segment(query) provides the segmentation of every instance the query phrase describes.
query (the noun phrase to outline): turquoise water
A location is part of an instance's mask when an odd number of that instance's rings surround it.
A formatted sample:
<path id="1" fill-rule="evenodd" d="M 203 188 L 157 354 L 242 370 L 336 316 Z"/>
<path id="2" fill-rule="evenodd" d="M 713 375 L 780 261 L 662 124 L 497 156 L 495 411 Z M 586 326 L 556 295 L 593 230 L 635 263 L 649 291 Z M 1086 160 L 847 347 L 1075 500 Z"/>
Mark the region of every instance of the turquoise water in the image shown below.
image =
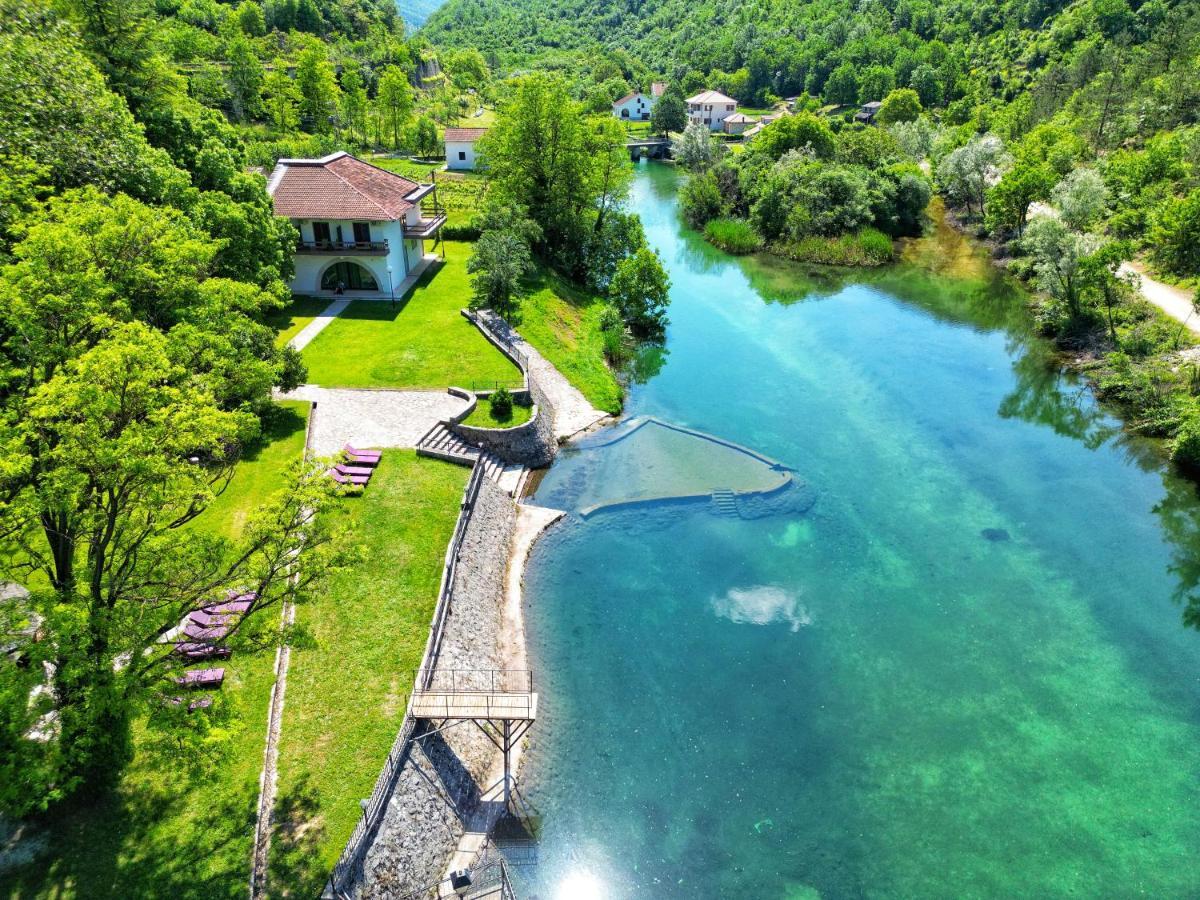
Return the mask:
<path id="1" fill-rule="evenodd" d="M 1146 448 L 1127 441 L 1081 386 L 1051 368 L 1014 290 L 946 235 L 911 249 L 912 263 L 842 278 L 820 277 L 785 262 L 725 257 L 678 224 L 673 170 L 643 165 L 631 201 L 672 276 L 671 324 L 662 368 L 633 389 L 627 410 L 720 435 L 783 462 L 811 486 L 815 505 L 753 519 L 717 516 L 705 504 L 657 505 L 566 519 L 539 542 L 526 575 L 528 626 L 543 712 L 523 775 L 523 793 L 538 816 L 540 865 L 524 874 L 526 895 L 549 900 L 571 897 L 1183 897 L 1200 895 L 1200 635 L 1182 626 L 1183 607 L 1200 574 L 1200 510 L 1192 488 L 1172 477 Z M 534 501 L 571 510 L 599 491 L 587 453 L 561 456 Z"/>

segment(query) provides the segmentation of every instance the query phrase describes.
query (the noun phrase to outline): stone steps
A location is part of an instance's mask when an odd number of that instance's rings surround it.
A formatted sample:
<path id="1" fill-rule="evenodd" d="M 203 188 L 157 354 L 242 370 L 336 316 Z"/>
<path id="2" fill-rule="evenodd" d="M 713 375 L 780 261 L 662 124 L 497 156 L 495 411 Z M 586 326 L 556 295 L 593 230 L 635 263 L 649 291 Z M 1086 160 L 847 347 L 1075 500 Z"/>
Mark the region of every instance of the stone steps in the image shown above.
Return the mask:
<path id="1" fill-rule="evenodd" d="M 499 485 L 511 496 L 515 496 L 526 470 L 522 465 L 508 463 L 495 454 L 477 447 L 450 431 L 443 423 L 439 423 L 417 446 L 417 454 L 471 467 L 478 462 L 483 468 L 485 476 Z"/>
<path id="2" fill-rule="evenodd" d="M 711 496 L 711 506 L 714 513 L 721 516 L 730 517 L 738 517 L 740 513 L 736 497 L 731 490 L 723 488 L 713 489 Z"/>

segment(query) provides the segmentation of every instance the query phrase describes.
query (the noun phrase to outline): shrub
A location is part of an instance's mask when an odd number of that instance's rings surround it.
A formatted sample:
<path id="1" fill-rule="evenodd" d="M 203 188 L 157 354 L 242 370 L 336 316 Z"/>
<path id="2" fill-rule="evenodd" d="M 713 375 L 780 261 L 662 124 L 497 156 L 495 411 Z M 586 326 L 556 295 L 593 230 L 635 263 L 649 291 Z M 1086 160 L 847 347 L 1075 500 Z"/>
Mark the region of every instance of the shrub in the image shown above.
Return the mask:
<path id="1" fill-rule="evenodd" d="M 795 241 L 781 243 L 773 247 L 774 251 L 795 260 L 829 265 L 852 266 L 875 266 L 890 262 L 893 257 L 892 241 L 887 235 L 873 228 L 867 227 L 858 232 L 832 237 L 812 235 Z"/>
<path id="2" fill-rule="evenodd" d="M 705 227 L 704 234 L 708 241 L 726 252 L 737 255 L 752 253 L 760 248 L 762 243 L 761 239 L 749 223 L 742 219 L 723 218 L 710 220 Z"/>
<path id="3" fill-rule="evenodd" d="M 1183 420 L 1172 444 L 1172 458 L 1180 466 L 1193 472 L 1200 471 L 1200 415 L 1193 413 Z"/>
<path id="4" fill-rule="evenodd" d="M 505 388 L 501 387 L 491 394 L 489 401 L 492 414 L 494 418 L 501 421 L 506 420 L 511 417 L 513 408 L 513 398 L 510 392 Z"/>
<path id="5" fill-rule="evenodd" d="M 1155 211 L 1151 228 L 1150 241 L 1155 261 L 1171 272 L 1178 275 L 1191 275 L 1200 274 L 1200 188 L 1183 198 L 1171 198 L 1160 205 Z"/>
<path id="6" fill-rule="evenodd" d="M 683 216 L 689 226 L 696 229 L 703 229 L 708 222 L 726 214 L 726 205 L 715 177 L 710 173 L 694 175 L 687 180 L 680 192 L 680 205 Z"/>
<path id="7" fill-rule="evenodd" d="M 605 357 L 615 366 L 622 366 L 629 360 L 631 353 L 631 338 L 622 318 L 620 310 L 612 304 L 605 304 L 601 311 L 599 321 Z"/>

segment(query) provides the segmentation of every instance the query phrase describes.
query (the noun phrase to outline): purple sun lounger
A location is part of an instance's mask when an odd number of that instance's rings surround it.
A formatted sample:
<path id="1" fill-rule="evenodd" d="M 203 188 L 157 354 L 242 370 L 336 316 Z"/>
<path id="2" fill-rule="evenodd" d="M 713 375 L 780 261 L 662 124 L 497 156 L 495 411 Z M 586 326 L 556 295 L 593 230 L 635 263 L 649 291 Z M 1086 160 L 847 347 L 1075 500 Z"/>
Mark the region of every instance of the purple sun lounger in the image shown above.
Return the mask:
<path id="1" fill-rule="evenodd" d="M 226 601 L 203 607 L 201 611 L 210 614 L 238 614 L 247 612 L 258 597 L 255 591 L 241 593 L 230 590 Z"/>
<path id="2" fill-rule="evenodd" d="M 369 479 L 375 470 L 369 467 L 355 466 L 343 464 L 337 464 L 334 468 L 338 473 L 348 476 L 361 476 Z"/>
<path id="3" fill-rule="evenodd" d="M 189 621 L 201 627 L 208 628 L 228 625 L 233 618 L 232 614 L 210 612 L 202 609 L 193 612 L 189 614 Z"/>
<path id="4" fill-rule="evenodd" d="M 189 660 L 201 660 L 213 658 L 227 658 L 232 654 L 229 648 L 202 642 L 185 641 L 175 644 L 175 652 Z"/>
<path id="5" fill-rule="evenodd" d="M 180 686 L 190 688 L 218 687 L 223 683 L 224 673 L 224 668 L 206 668 L 185 671 L 182 676 L 175 679 Z"/>
<path id="6" fill-rule="evenodd" d="M 368 466 L 374 466 L 378 465 L 382 456 L 382 451 L 363 450 L 359 450 L 346 443 L 343 448 L 343 453 L 349 462 L 357 465 Z"/>
<path id="7" fill-rule="evenodd" d="M 335 469 L 330 469 L 327 474 L 337 483 L 343 485 L 359 487 L 365 487 L 369 479 L 369 476 L 355 475 L 344 475 Z"/>
<path id="8" fill-rule="evenodd" d="M 215 641 L 225 637 L 232 630 L 227 626 L 205 627 L 189 622 L 184 629 L 184 633 L 186 637 L 193 641 Z"/>

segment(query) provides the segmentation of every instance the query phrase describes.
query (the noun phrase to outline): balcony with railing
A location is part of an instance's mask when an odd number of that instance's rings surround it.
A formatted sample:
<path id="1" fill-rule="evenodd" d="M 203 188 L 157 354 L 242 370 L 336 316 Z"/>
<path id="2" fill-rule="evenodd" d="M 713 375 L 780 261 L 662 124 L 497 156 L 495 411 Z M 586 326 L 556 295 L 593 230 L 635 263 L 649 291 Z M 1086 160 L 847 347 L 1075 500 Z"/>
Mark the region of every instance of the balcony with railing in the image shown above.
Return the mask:
<path id="1" fill-rule="evenodd" d="M 404 221 L 402 228 L 404 236 L 410 238 L 425 239 L 435 236 L 446 223 L 447 217 L 445 213 L 438 211 L 427 214 L 423 209 L 421 219 L 414 222 Z"/>
<path id="2" fill-rule="evenodd" d="M 388 240 L 374 241 L 342 241 L 328 240 L 326 241 L 300 241 L 297 245 L 297 252 L 305 254 L 340 254 L 386 256 L 389 249 Z"/>

